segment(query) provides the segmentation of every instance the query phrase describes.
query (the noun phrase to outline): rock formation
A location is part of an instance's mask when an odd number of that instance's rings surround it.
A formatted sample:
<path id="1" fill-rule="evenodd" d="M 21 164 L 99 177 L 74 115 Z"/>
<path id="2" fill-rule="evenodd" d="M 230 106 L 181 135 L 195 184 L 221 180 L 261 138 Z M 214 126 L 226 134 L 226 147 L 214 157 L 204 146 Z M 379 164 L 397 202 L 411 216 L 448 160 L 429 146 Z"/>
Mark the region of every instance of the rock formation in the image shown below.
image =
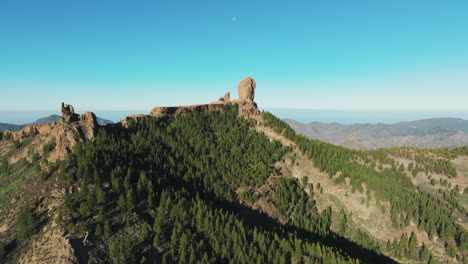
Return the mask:
<path id="1" fill-rule="evenodd" d="M 155 117 L 160 117 L 177 114 L 186 114 L 194 112 L 219 111 L 224 111 L 228 109 L 228 103 L 233 103 L 238 104 L 239 108 L 239 116 L 250 118 L 254 118 L 260 115 L 260 112 L 258 110 L 257 105 L 254 101 L 254 91 L 256 87 L 256 83 L 254 79 L 250 77 L 247 77 L 241 81 L 238 86 L 239 100 L 235 101 L 231 101 L 230 96 L 230 92 L 227 93 L 217 101 L 207 104 L 185 106 L 163 107 L 156 107 L 151 110 L 150 116 Z M 140 115 L 138 118 L 142 118 Z"/>
<path id="2" fill-rule="evenodd" d="M 71 105 L 65 105 L 62 101 L 61 107 L 62 117 L 60 121 L 60 122 L 64 122 L 68 123 L 76 121 L 78 121 L 78 119 L 79 115 L 74 113 L 74 107 Z"/>
<path id="3" fill-rule="evenodd" d="M 66 158 L 67 154 L 72 151 L 73 147 L 77 144 L 84 141 L 94 139 L 97 133 L 99 127 L 96 116 L 91 111 L 81 115 L 75 114 L 73 106 L 62 103 L 62 116 L 58 124 L 54 122 L 46 125 L 29 125 L 18 131 L 4 131 L 5 136 L 7 133 L 9 140 L 2 140 L 0 149 L 13 145 L 15 141 L 21 142 L 32 137 L 32 141 L 27 148 L 22 149 L 11 156 L 9 161 L 14 163 L 20 159 L 29 157 L 34 153 L 42 153 L 42 146 L 50 142 L 55 142 L 55 150 L 48 155 L 48 160 L 51 161 L 61 160 Z"/>
<path id="4" fill-rule="evenodd" d="M 0 149 L 11 149 L 17 141 L 21 142 L 32 137 L 34 138 L 32 144 L 28 147 L 16 152 L 13 156 L 9 157 L 9 161 L 13 163 L 23 158 L 28 158 L 34 153 L 43 153 L 42 146 L 50 142 L 55 142 L 55 149 L 47 157 L 48 161 L 53 161 L 65 159 L 69 152 L 73 151 L 74 146 L 81 142 L 94 139 L 96 137 L 99 126 L 97 119 L 94 113 L 88 112 L 81 115 L 75 113 L 74 106 L 62 103 L 61 108 L 62 116 L 59 123 L 53 123 L 46 125 L 32 125 L 24 127 L 22 130 L 14 132 L 7 130 L 2 133 L 0 139 Z M 255 80 L 251 77 L 247 77 L 240 82 L 238 86 L 239 100 L 231 100 L 229 91 L 217 101 L 207 104 L 167 107 L 156 107 L 151 110 L 150 114 L 146 114 L 129 116 L 119 123 L 107 126 L 118 126 L 127 127 L 130 121 L 138 122 L 147 118 L 159 118 L 171 115 L 179 115 L 197 112 L 203 112 L 216 111 L 223 112 L 229 109 L 231 104 L 237 104 L 238 108 L 239 117 L 248 118 L 258 118 L 261 116 L 254 99 L 254 93 L 256 86 Z M 3 158 L 2 152 L 0 158 Z"/>
<path id="5" fill-rule="evenodd" d="M 249 118 L 257 118 L 261 116 L 261 114 L 259 110 L 258 109 L 257 104 L 253 101 L 248 100 L 244 101 L 241 101 L 237 102 L 238 106 L 238 112 L 239 116 Z"/>
<path id="6" fill-rule="evenodd" d="M 250 77 L 245 77 L 238 85 L 239 102 L 246 101 L 254 101 L 255 93 L 256 83 L 254 79 Z"/>
<path id="7" fill-rule="evenodd" d="M 165 107 L 156 107 L 152 109 L 150 115 L 154 117 L 158 117 L 177 114 L 186 114 L 196 112 L 201 112 L 218 111 L 222 112 L 228 109 L 228 105 L 221 103 L 213 103 L 209 104 L 197 105 L 187 106 Z"/>
<path id="8" fill-rule="evenodd" d="M 219 99 L 219 101 L 224 102 L 226 103 L 231 101 L 230 98 L 230 92 L 227 92 L 224 96 Z"/>
<path id="9" fill-rule="evenodd" d="M 65 158 L 68 153 L 72 151 L 73 147 L 80 142 L 88 140 L 94 139 L 97 134 L 99 126 L 95 114 L 91 112 L 87 112 L 81 115 L 75 114 L 73 106 L 62 103 L 62 117 L 53 132 L 56 143 L 56 151 L 51 155 L 53 158 L 60 159 Z"/>

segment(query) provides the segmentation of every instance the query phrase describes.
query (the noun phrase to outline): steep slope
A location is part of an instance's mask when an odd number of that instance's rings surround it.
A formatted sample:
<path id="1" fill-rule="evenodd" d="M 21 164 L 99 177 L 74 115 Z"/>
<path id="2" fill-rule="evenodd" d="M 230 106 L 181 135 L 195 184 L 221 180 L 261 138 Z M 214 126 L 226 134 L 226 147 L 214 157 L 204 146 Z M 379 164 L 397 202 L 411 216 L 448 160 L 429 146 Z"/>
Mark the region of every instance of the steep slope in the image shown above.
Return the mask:
<path id="1" fill-rule="evenodd" d="M 326 123 L 314 122 L 306 124 L 291 120 L 285 120 L 295 131 L 311 138 L 318 139 L 327 142 L 357 149 L 367 149 L 386 148 L 398 146 L 408 146 L 438 148 L 447 148 L 460 147 L 468 145 L 468 121 L 462 119 L 450 118 L 434 118 L 432 119 L 419 120 L 411 122 L 404 122 L 392 124 L 364 124 L 344 125 L 336 123 Z"/>

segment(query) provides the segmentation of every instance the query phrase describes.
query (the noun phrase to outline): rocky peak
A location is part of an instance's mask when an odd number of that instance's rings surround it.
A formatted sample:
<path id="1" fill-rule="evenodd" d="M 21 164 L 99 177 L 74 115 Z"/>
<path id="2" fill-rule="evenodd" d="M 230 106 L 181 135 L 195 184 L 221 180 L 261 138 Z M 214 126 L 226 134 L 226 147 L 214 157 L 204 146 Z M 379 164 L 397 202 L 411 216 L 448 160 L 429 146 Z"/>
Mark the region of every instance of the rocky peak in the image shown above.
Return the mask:
<path id="1" fill-rule="evenodd" d="M 256 84 L 255 80 L 251 77 L 245 77 L 238 85 L 239 102 L 246 101 L 254 101 Z"/>
<path id="2" fill-rule="evenodd" d="M 64 104 L 63 101 L 61 105 L 62 119 L 61 118 L 60 122 L 68 123 L 78 121 L 78 119 L 79 115 L 74 113 L 74 108 L 72 105 Z"/>
<path id="3" fill-rule="evenodd" d="M 231 101 L 230 98 L 230 92 L 227 92 L 224 96 L 219 99 L 219 101 L 226 103 L 230 102 Z"/>
<path id="4" fill-rule="evenodd" d="M 255 118 L 261 115 L 258 109 L 257 105 L 254 100 L 256 84 L 255 80 L 251 77 L 245 77 L 238 85 L 239 99 L 237 103 L 239 107 L 239 116 L 250 118 Z"/>
<path id="5" fill-rule="evenodd" d="M 75 113 L 73 106 L 62 103 L 61 110 L 62 108 L 62 117 L 59 123 L 53 131 L 53 133 L 56 143 L 56 151 L 51 155 L 52 159 L 62 159 L 66 157 L 67 153 L 71 152 L 75 145 L 81 142 L 94 139 L 96 137 L 99 126 L 96 115 L 91 112 L 87 112 L 81 115 Z"/>
<path id="6" fill-rule="evenodd" d="M 14 146 L 12 141 L 17 141 L 21 142 L 28 138 L 32 138 L 32 143 L 27 147 L 22 148 L 21 151 L 17 151 L 14 155 L 10 157 L 10 162 L 15 162 L 22 158 L 28 157 L 35 152 L 40 153 L 44 144 L 51 142 L 55 143 L 54 151 L 47 157 L 49 161 L 63 160 L 73 149 L 75 145 L 81 142 L 94 139 L 97 134 L 99 126 L 97 119 L 94 113 L 88 112 L 81 115 L 75 113 L 73 106 L 62 103 L 61 106 L 62 116 L 58 124 L 54 122 L 44 125 L 29 125 L 18 131 L 6 131 L 11 139 L 7 141 L 2 141 L 0 145 L 0 149 Z"/>

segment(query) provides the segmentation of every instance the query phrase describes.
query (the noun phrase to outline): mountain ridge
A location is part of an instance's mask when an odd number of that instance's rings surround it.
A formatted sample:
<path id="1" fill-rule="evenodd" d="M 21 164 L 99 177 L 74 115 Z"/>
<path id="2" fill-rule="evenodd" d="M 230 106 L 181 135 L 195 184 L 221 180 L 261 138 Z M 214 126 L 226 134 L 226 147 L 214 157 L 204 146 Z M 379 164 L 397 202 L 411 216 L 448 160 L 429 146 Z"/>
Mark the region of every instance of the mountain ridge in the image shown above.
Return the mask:
<path id="1" fill-rule="evenodd" d="M 303 123 L 289 119 L 283 120 L 299 133 L 309 137 L 331 143 L 353 148 L 362 149 L 373 149 L 385 147 L 409 146 L 435 148 L 447 147 L 452 148 L 460 147 L 468 145 L 468 121 L 460 118 L 432 118 L 406 122 L 400 122 L 392 124 L 358 124 L 346 125 L 338 123 L 331 123 L 315 122 Z"/>
<path id="2" fill-rule="evenodd" d="M 32 125 L 46 125 L 51 123 L 54 122 L 58 123 L 60 119 L 63 116 L 57 115 L 49 115 L 49 116 L 41 118 L 38 119 L 30 123 L 20 125 L 5 123 L 0 123 L 0 132 L 2 132 L 6 130 L 17 131 L 22 129 L 27 126 Z M 108 124 L 112 124 L 113 122 L 109 120 L 98 117 L 97 116 L 97 120 L 98 124 L 102 125 L 107 123 Z"/>
<path id="3" fill-rule="evenodd" d="M 431 149 L 401 148 L 358 151 L 307 138 L 297 133 L 288 125 L 270 113 L 258 111 L 254 98 L 255 81 L 247 79 L 243 100 L 232 100 L 226 95 L 216 102 L 194 106 L 154 107 L 149 114 L 129 116 L 119 123 L 99 125 L 93 113 L 75 114 L 73 106 L 62 103 L 62 116 L 58 123 L 28 126 L 17 132 L 8 131 L 0 134 L 0 202 L 0 259 L 6 256 L 6 263 L 287 263 L 437 263 L 435 259 L 448 263 L 464 263 L 468 242 L 466 204 L 464 199 L 468 192 L 468 148 L 452 149 Z"/>

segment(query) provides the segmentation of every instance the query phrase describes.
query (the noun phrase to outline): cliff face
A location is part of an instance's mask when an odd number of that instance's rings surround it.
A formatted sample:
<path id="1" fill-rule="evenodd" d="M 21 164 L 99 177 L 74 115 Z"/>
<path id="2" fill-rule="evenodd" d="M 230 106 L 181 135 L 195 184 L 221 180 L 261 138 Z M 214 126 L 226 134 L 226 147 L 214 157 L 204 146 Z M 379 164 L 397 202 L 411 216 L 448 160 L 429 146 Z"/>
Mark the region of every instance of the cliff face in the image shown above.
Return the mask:
<path id="1" fill-rule="evenodd" d="M 227 110 L 228 107 L 227 104 L 219 103 L 210 103 L 212 104 L 207 104 L 187 106 L 167 107 L 156 107 L 152 109 L 150 115 L 155 117 L 166 116 L 164 115 L 182 114 L 186 114 L 196 112 L 200 112 L 219 111 L 221 112 Z"/>

